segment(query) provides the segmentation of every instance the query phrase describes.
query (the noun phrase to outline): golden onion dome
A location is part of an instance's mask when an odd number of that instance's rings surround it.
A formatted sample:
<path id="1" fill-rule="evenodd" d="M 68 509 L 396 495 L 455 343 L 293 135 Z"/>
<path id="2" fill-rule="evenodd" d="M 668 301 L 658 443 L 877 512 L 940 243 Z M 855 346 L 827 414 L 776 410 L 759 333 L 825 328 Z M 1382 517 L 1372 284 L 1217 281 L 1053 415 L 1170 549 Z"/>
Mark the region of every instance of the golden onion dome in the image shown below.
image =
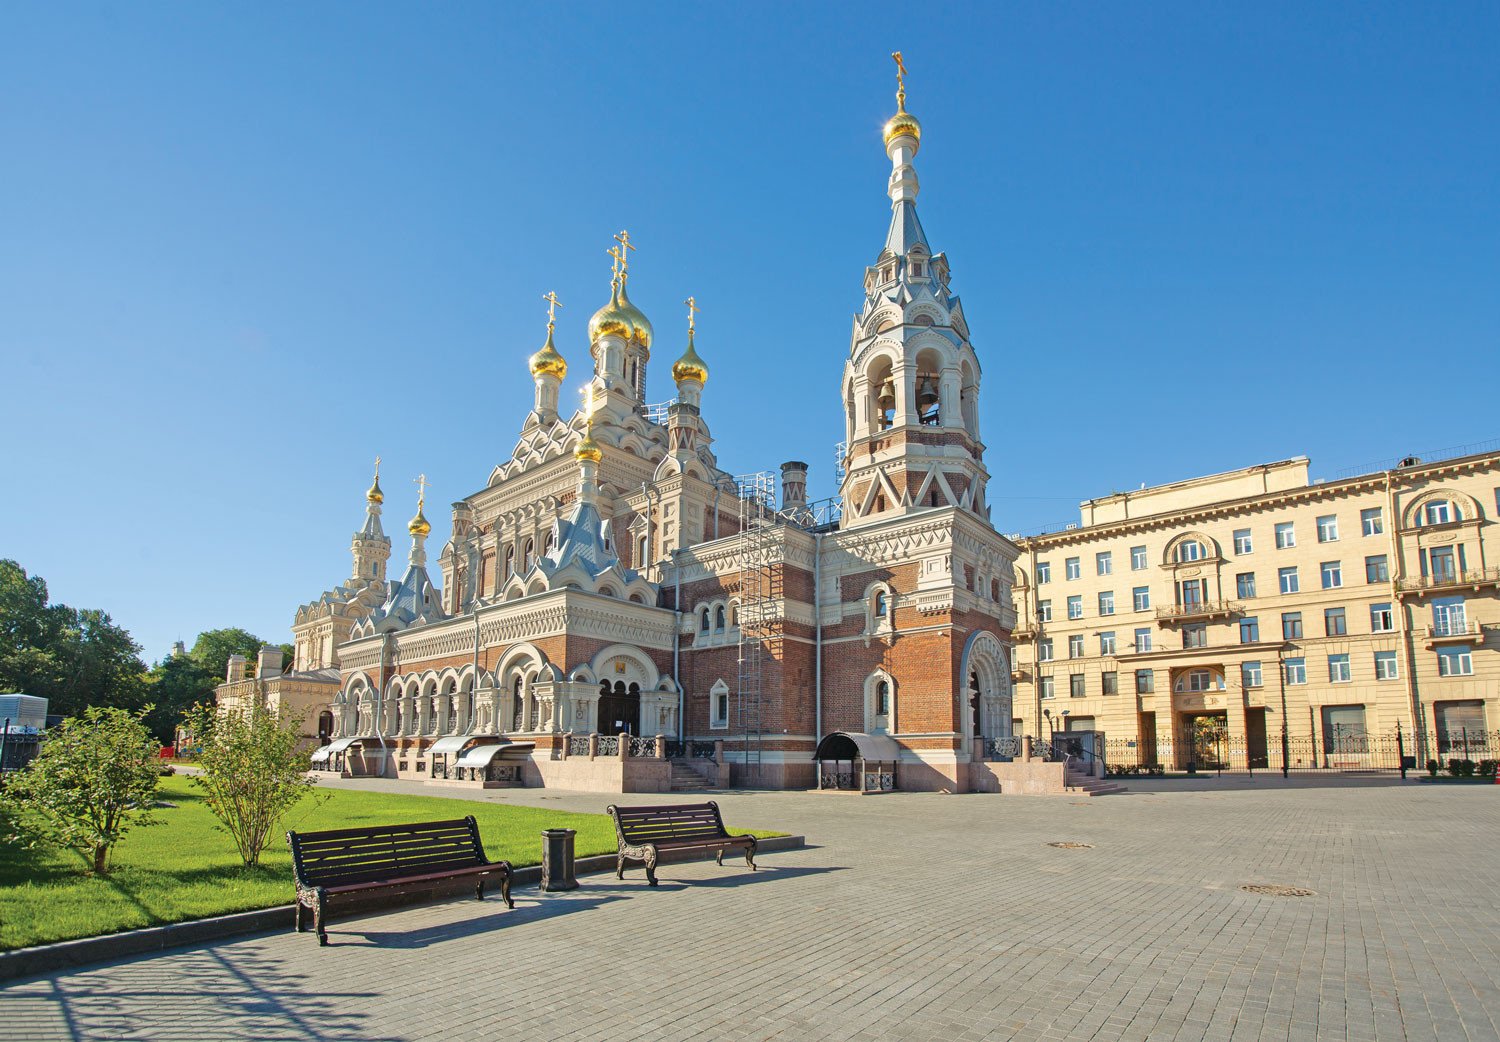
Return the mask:
<path id="1" fill-rule="evenodd" d="M 640 344 L 649 352 L 655 332 L 650 322 L 643 313 L 629 301 L 626 289 L 626 281 L 628 276 L 622 273 L 618 297 L 621 312 L 627 317 L 632 327 L 631 339 Z"/>
<path id="2" fill-rule="evenodd" d="M 430 534 L 431 526 L 423 512 L 423 504 L 419 501 L 418 511 L 408 524 L 408 530 L 411 535 L 425 537 Z"/>
<path id="3" fill-rule="evenodd" d="M 574 451 L 575 458 L 581 461 L 586 460 L 598 463 L 602 458 L 602 450 L 592 437 L 592 429 L 591 425 L 585 428 L 584 435 Z"/>
<path id="4" fill-rule="evenodd" d="M 546 341 L 543 347 L 529 358 L 529 369 L 534 377 L 544 375 L 553 376 L 561 380 L 566 377 L 567 364 L 564 358 L 556 349 L 553 342 L 553 325 L 549 323 Z"/>
<path id="5" fill-rule="evenodd" d="M 377 505 L 383 503 L 384 495 L 379 485 L 377 473 L 366 495 L 367 501 L 371 504 Z"/>
<path id="6" fill-rule="evenodd" d="M 612 285 L 611 299 L 608 304 L 595 312 L 588 325 L 588 332 L 590 343 L 595 343 L 603 337 L 613 335 L 629 341 L 634 331 L 630 316 L 621 308 L 619 283 L 615 281 Z"/>
<path id="7" fill-rule="evenodd" d="M 921 126 L 919 121 L 904 109 L 904 105 L 900 105 L 897 112 L 885 124 L 883 134 L 884 142 L 888 148 L 897 137 L 904 135 L 910 135 L 919 145 L 921 136 Z"/>
<path id="8" fill-rule="evenodd" d="M 690 328 L 687 348 L 679 359 L 673 363 L 671 370 L 674 382 L 681 382 L 687 379 L 695 379 L 701 383 L 706 383 L 709 375 L 709 370 L 706 364 L 696 351 L 694 341 L 694 332 Z"/>

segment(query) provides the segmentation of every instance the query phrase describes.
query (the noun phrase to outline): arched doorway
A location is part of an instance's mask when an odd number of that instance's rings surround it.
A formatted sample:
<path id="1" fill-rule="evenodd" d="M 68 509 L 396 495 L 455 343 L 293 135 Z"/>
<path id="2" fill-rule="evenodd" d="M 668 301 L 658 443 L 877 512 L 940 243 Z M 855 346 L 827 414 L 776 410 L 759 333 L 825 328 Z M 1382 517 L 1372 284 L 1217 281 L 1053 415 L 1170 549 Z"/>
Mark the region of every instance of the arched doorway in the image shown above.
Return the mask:
<path id="1" fill-rule="evenodd" d="M 620 680 L 611 684 L 608 680 L 601 682 L 598 710 L 598 732 L 603 735 L 613 735 L 625 732 L 638 735 L 640 716 L 640 689 L 638 683 L 627 684 Z"/>
<path id="2" fill-rule="evenodd" d="M 318 737 L 318 742 L 320 746 L 329 744 L 333 733 L 334 719 L 332 711 L 326 710 L 319 714 L 317 727 Z"/>

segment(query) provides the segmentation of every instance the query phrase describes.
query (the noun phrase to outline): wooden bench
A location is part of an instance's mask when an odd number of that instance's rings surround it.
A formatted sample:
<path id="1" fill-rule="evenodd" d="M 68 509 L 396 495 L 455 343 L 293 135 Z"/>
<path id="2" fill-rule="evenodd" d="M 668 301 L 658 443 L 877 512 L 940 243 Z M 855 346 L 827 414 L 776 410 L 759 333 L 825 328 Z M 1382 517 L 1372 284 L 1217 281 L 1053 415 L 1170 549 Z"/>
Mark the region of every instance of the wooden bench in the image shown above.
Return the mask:
<path id="1" fill-rule="evenodd" d="M 755 837 L 748 835 L 731 836 L 726 832 L 717 804 L 711 801 L 703 804 L 644 807 L 619 807 L 611 804 L 607 809 L 614 819 L 618 839 L 617 878 L 623 879 L 626 861 L 643 863 L 650 886 L 657 886 L 655 867 L 664 855 L 715 851 L 720 866 L 726 850 L 743 849 L 747 863 L 752 870 L 756 869 L 754 859 L 757 843 Z"/>
<path id="2" fill-rule="evenodd" d="M 484 853 L 474 816 L 465 819 L 286 834 L 293 859 L 297 897 L 295 931 L 304 931 L 303 909 L 310 908 L 320 945 L 327 945 L 326 910 L 328 899 L 383 890 L 410 892 L 433 889 L 452 879 L 473 878 L 477 897 L 482 901 L 487 878 L 498 878 L 506 906 L 515 907 L 510 895 L 512 868 L 508 861 L 489 861 Z"/>

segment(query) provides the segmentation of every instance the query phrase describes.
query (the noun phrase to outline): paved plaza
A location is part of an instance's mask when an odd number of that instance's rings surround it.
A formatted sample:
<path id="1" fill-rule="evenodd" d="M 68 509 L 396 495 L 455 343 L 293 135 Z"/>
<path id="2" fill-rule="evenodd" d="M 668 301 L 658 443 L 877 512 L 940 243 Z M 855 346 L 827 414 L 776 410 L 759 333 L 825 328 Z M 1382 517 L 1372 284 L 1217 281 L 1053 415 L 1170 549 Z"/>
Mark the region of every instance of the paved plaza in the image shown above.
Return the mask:
<path id="1" fill-rule="evenodd" d="M 580 890 L 560 896 L 519 889 L 516 910 L 458 899 L 332 923 L 330 948 L 287 932 L 144 957 L 0 989 L 0 1039 L 368 1040 L 625 1039 L 1500 1039 L 1500 788 L 1326 781 L 1133 782 L 1129 794 L 1092 799 L 903 794 L 875 797 L 782 793 L 721 793 L 728 822 L 805 833 L 807 849 L 763 856 L 758 874 L 736 861 L 666 866 L 660 889 L 649 891 L 638 868 L 621 885 L 611 876 L 583 876 Z M 484 799 L 598 811 L 607 797 L 528 790 L 484 794 Z M 1313 897 L 1268 896 L 1241 890 L 1247 883 L 1305 888 Z"/>

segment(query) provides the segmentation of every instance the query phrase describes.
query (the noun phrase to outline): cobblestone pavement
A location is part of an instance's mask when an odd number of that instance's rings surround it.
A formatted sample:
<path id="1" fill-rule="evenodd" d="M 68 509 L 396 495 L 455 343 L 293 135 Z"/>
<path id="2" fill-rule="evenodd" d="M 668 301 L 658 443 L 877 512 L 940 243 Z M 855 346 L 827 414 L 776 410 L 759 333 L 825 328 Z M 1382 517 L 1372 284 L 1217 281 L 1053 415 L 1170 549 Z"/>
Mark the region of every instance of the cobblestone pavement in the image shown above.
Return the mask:
<path id="1" fill-rule="evenodd" d="M 561 896 L 520 889 L 516 909 L 455 899 L 332 924 L 330 948 L 320 949 L 311 935 L 274 934 L 129 960 L 0 989 L 0 1038 L 204 1040 L 623 1039 L 1495 1039 L 1500 1038 L 1500 787 L 1416 784 L 1289 784 L 1261 781 L 1133 782 L 1129 794 L 1092 799 L 901 794 L 885 796 L 726 793 L 718 796 L 730 822 L 806 833 L 809 849 L 765 856 L 754 875 L 739 861 L 665 866 L 659 890 L 648 890 L 638 868 L 621 885 L 611 876 L 583 877 L 580 890 Z M 597 811 L 609 797 L 532 790 L 483 794 L 498 801 Z M 1247 883 L 1309 888 L 1310 897 L 1263 896 L 1240 890 Z"/>

